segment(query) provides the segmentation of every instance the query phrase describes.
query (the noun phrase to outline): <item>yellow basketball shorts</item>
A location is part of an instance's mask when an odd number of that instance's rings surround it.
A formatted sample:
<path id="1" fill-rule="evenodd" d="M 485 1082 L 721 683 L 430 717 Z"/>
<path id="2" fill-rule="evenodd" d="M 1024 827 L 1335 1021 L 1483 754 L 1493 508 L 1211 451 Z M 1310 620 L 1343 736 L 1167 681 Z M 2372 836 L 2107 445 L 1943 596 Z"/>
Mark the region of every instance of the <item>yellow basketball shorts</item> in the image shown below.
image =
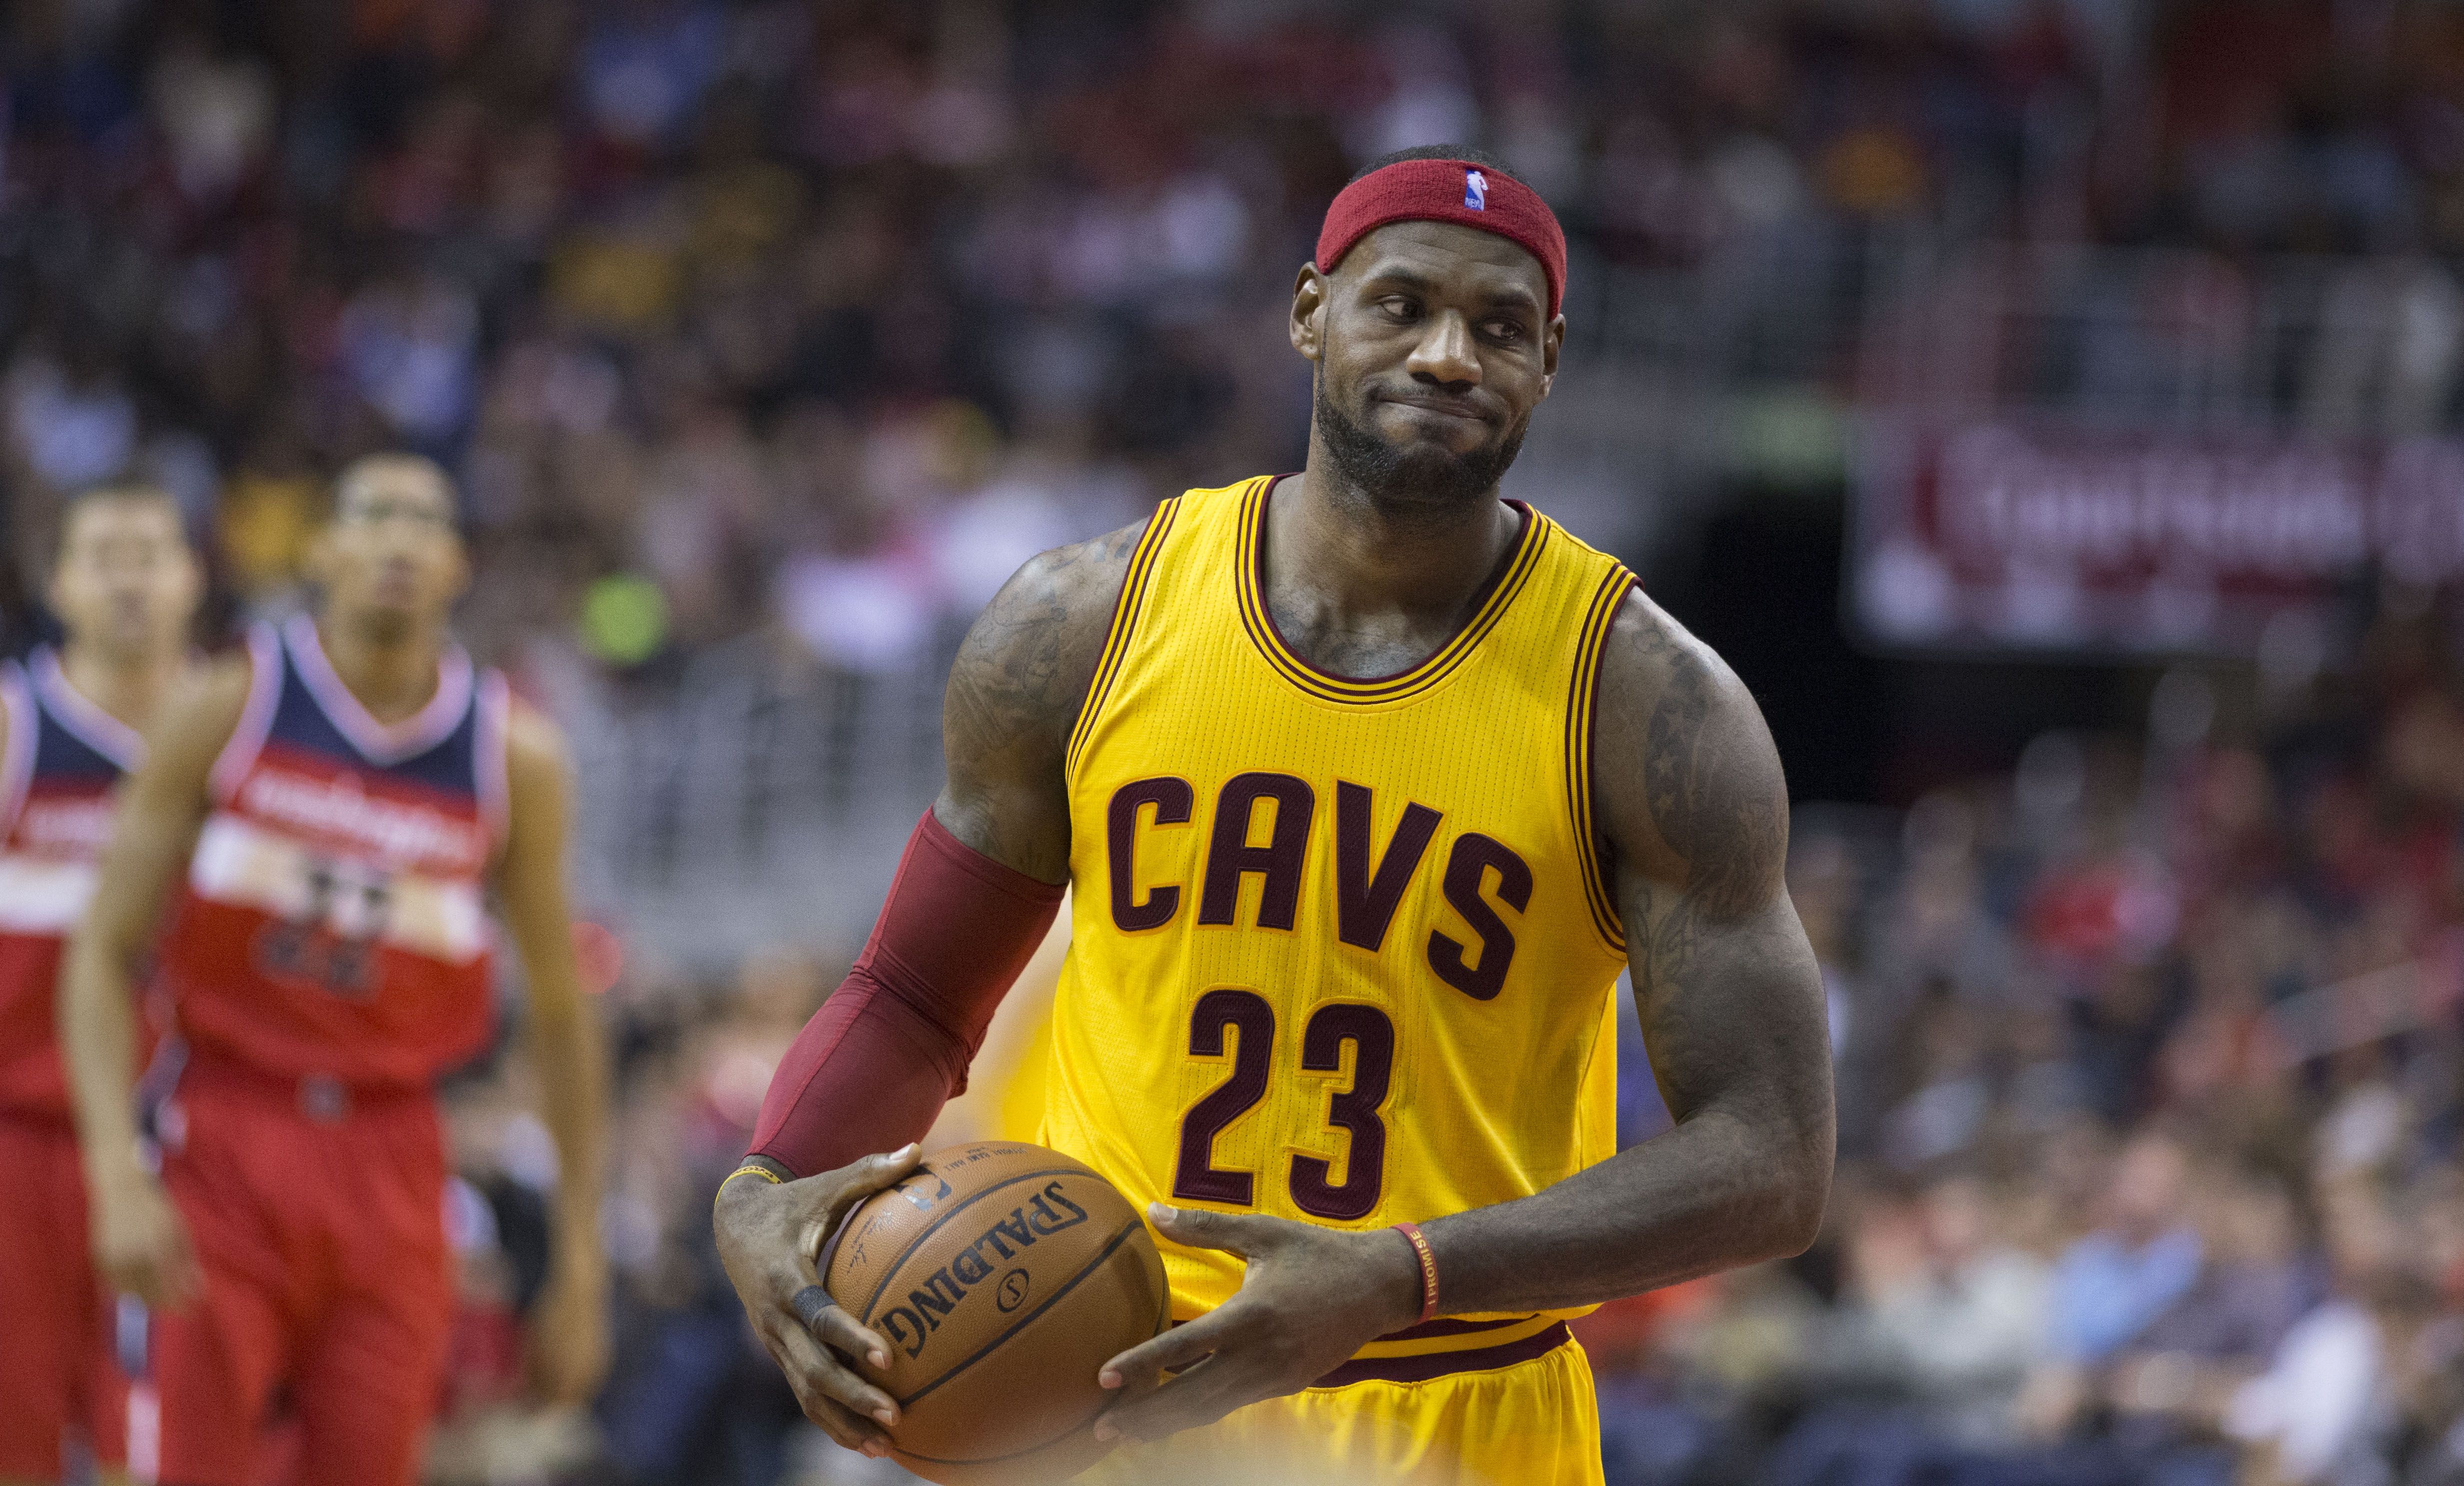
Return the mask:
<path id="1" fill-rule="evenodd" d="M 1313 1388 L 1243 1408 L 1213 1425 L 1155 1443 L 1122 1448 L 1076 1480 L 1105 1486 L 1376 1486 L 1395 1481 L 1417 1486 L 1600 1486 L 1604 1479 L 1594 1378 L 1579 1343 L 1570 1340 L 1537 1357 L 1490 1369 L 1453 1372 L 1420 1381 L 1373 1380 Z"/>

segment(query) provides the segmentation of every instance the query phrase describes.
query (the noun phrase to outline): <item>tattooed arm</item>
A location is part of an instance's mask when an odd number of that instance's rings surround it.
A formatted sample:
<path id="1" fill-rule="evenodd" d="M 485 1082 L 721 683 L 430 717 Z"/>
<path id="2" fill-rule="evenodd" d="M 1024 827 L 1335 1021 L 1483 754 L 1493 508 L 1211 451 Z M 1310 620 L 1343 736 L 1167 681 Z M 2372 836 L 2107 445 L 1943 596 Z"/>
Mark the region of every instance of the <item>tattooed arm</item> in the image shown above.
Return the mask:
<path id="1" fill-rule="evenodd" d="M 1617 620 L 1606 651 L 1594 750 L 1594 796 L 1613 862 L 1646 1049 L 1675 1126 L 1668 1132 L 1524 1200 L 1429 1223 L 1448 1311 L 1541 1309 L 1595 1302 L 1804 1250 L 1815 1234 L 1828 1192 L 1834 1138 L 1831 1071 L 1819 968 L 1782 883 L 1789 812 L 1779 762 L 1757 706 L 1730 670 L 1654 604 L 1637 594 Z"/>
<path id="2" fill-rule="evenodd" d="M 1067 879 L 1070 819 L 1063 768 L 1067 739 L 1102 654 L 1113 610 L 1133 550 L 1145 528 L 1143 521 L 1097 539 L 1040 555 L 1011 579 L 973 627 L 953 667 L 945 695 L 943 728 L 948 781 L 933 809 L 941 825 L 968 846 L 1019 872 L 1052 884 Z"/>

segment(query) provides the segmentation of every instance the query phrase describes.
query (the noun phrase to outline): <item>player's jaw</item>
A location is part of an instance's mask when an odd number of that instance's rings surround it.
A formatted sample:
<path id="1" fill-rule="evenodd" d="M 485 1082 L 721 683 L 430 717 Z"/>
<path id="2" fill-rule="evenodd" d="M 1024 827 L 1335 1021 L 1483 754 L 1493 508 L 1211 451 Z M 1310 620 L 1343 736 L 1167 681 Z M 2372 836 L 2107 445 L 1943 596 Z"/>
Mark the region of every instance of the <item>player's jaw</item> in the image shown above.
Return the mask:
<path id="1" fill-rule="evenodd" d="M 455 565 L 395 553 L 365 561 L 336 564 L 329 579 L 326 596 L 327 617 L 379 643 L 394 643 L 443 624 L 461 587 L 454 575 Z"/>
<path id="2" fill-rule="evenodd" d="M 327 619 L 380 644 L 393 644 L 442 626 L 467 582 L 468 570 L 458 538 L 448 529 L 396 521 L 371 522 L 343 520 L 327 527 L 316 562 L 324 590 L 324 611 Z"/>
<path id="3" fill-rule="evenodd" d="M 1490 496 L 1520 452 L 1529 413 L 1511 414 L 1498 399 L 1476 388 L 1464 390 L 1365 379 L 1355 388 L 1356 411 L 1345 407 L 1331 386 L 1332 378 L 1321 367 L 1314 386 L 1314 432 L 1344 482 L 1384 511 L 1453 510 Z"/>

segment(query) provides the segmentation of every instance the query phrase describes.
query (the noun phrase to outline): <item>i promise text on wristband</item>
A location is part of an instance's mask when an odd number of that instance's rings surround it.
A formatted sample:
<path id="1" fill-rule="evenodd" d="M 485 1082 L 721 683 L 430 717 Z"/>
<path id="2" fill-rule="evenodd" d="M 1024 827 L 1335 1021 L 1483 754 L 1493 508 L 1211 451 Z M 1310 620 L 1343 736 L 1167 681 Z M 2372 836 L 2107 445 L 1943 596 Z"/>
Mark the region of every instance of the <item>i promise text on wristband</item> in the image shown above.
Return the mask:
<path id="1" fill-rule="evenodd" d="M 1391 1226 L 1412 1246 L 1419 1267 L 1422 1284 L 1422 1303 L 1416 1324 L 1425 1322 L 1433 1317 L 1438 1309 L 1440 1294 L 1438 1271 L 1432 1247 L 1416 1223 L 1401 1222 Z"/>

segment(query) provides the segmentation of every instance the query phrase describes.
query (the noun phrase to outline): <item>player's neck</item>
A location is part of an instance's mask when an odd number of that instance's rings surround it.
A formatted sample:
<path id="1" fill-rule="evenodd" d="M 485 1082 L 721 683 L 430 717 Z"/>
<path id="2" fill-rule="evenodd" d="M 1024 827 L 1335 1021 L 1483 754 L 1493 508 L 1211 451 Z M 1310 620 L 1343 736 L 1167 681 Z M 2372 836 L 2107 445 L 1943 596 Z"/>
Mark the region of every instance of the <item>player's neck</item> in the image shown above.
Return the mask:
<path id="1" fill-rule="evenodd" d="M 148 725 L 155 706 L 186 664 L 186 650 L 176 647 L 130 655 L 113 655 L 98 645 L 81 644 L 72 637 L 59 651 L 61 676 L 71 689 L 123 725 L 142 731 Z"/>
<path id="2" fill-rule="evenodd" d="M 1456 516 L 1435 521 L 1422 511 L 1406 520 L 1388 518 L 1362 497 L 1333 488 L 1339 477 L 1314 457 L 1307 471 L 1273 487 L 1268 505 L 1266 576 L 1270 591 L 1310 594 L 1331 618 L 1402 614 L 1442 623 L 1458 618 L 1485 586 L 1518 531 L 1518 513 L 1493 497 L 1469 503 Z"/>
<path id="3" fill-rule="evenodd" d="M 439 685 L 445 639 L 442 625 L 417 625 L 398 636 L 376 634 L 326 613 L 316 618 L 318 639 L 336 676 L 375 721 L 388 725 L 415 716 L 433 699 Z"/>

